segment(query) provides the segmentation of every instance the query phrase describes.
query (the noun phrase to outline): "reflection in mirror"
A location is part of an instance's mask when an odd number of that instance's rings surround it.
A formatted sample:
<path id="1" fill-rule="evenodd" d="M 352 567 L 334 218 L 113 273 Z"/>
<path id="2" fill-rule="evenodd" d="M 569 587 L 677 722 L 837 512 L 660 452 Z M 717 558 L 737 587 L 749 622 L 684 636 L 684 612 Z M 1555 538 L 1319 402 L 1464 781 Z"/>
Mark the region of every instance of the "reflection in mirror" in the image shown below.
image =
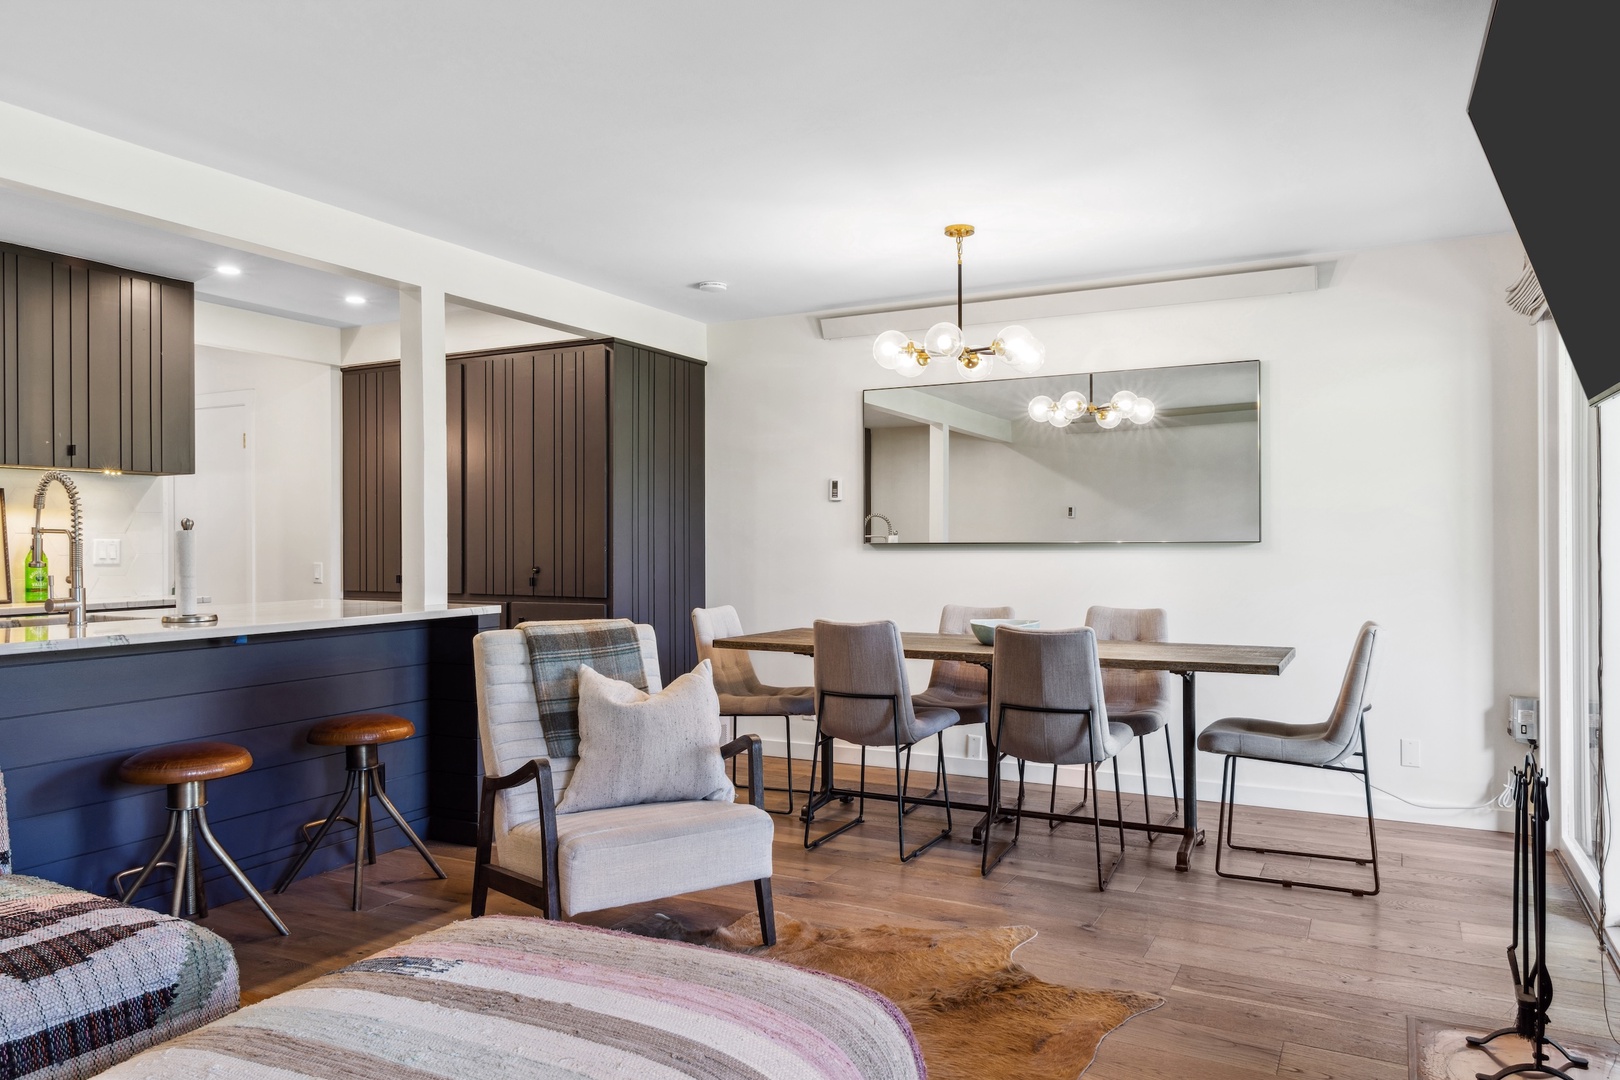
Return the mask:
<path id="1" fill-rule="evenodd" d="M 868 511 L 889 521 L 890 529 L 868 528 L 866 534 L 894 532 L 884 543 L 957 543 L 1253 542 L 1260 540 L 1259 361 L 1237 362 L 868 390 L 864 393 Z M 1074 390 L 1103 405 L 1122 389 L 1153 401 L 1152 417 L 1140 424 L 1128 420 L 1108 429 L 1090 412 L 1062 428 L 1032 418 L 1030 401 L 1043 395 L 1055 402 Z"/>

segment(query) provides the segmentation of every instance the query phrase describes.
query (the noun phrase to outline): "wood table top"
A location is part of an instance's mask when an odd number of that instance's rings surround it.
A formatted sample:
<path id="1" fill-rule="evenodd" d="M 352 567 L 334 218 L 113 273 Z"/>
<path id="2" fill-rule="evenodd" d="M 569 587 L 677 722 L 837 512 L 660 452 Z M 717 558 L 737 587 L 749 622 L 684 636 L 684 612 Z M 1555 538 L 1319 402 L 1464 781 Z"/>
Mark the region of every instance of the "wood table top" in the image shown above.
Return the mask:
<path id="1" fill-rule="evenodd" d="M 1280 675 L 1295 656 L 1292 647 L 1099 640 L 1098 645 L 1100 666 L 1105 668 L 1161 671 Z M 904 655 L 913 659 L 961 661 L 980 664 L 991 663 L 994 648 L 980 644 L 973 636 L 915 632 L 901 632 Z M 814 655 L 813 631 L 809 626 L 717 639 L 714 647 L 740 650 Z"/>

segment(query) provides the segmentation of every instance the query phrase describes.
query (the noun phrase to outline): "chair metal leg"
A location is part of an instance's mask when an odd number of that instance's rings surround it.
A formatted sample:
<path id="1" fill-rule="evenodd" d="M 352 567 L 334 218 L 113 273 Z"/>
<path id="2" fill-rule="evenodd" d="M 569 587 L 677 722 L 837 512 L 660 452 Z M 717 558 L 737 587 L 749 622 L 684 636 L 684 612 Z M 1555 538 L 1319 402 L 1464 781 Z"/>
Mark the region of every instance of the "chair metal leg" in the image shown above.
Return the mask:
<path id="1" fill-rule="evenodd" d="M 860 782 L 860 797 L 855 818 L 831 831 L 812 840 L 811 827 L 815 814 L 814 794 L 817 768 L 821 758 L 823 745 L 830 738 L 823 735 L 818 717 L 817 735 L 812 760 L 811 785 L 812 799 L 807 804 L 804 816 L 804 848 L 811 850 L 859 825 L 864 823 L 865 772 L 866 748 L 861 747 Z M 833 778 L 829 776 L 827 785 L 831 788 Z"/>
<path id="2" fill-rule="evenodd" d="M 777 939 L 774 918 L 774 910 L 770 878 L 761 878 L 754 881 L 756 900 L 762 931 L 762 943 L 767 947 L 775 945 Z"/>
<path id="3" fill-rule="evenodd" d="M 360 824 L 357 832 L 352 895 L 352 909 L 358 911 L 362 909 L 363 875 L 367 845 L 364 841 L 371 831 L 371 814 L 370 807 L 371 785 L 371 772 L 363 769 L 358 777 L 359 801 L 357 809 L 357 819 Z"/>
<path id="4" fill-rule="evenodd" d="M 146 882 L 154 869 L 161 867 L 175 867 L 174 861 L 164 861 L 163 858 L 174 840 L 178 826 L 179 811 L 169 810 L 166 832 L 162 841 L 147 864 L 142 867 L 124 871 L 114 875 L 114 886 L 115 898 L 127 904 Z M 122 882 L 125 877 L 137 873 L 139 875 L 129 888 L 124 888 Z"/>
<path id="5" fill-rule="evenodd" d="M 283 893 L 297 877 L 313 853 L 320 845 L 333 825 L 340 820 L 349 820 L 340 816 L 355 786 L 356 776 L 355 771 L 347 771 L 343 792 L 327 817 L 321 821 L 320 826 L 313 838 L 308 838 L 307 833 L 308 825 L 304 826 L 306 833 L 306 845 L 292 866 L 284 874 L 272 890 L 274 894 Z"/>
<path id="6" fill-rule="evenodd" d="M 1220 824 L 1217 837 L 1216 872 L 1221 877 L 1322 890 L 1348 893 L 1353 896 L 1377 895 L 1382 888 L 1377 858 L 1376 832 L 1368 767 L 1364 724 L 1359 733 L 1359 751 L 1352 755 L 1361 758 L 1361 768 L 1336 765 L 1302 766 L 1358 775 L 1364 786 L 1370 854 L 1366 857 L 1341 855 L 1297 849 L 1271 848 L 1242 845 L 1235 842 L 1235 801 L 1238 757 L 1228 754 L 1223 771 Z M 1224 870 L 1221 855 L 1224 850 L 1244 851 L 1263 855 L 1273 854 L 1351 863 L 1372 868 L 1372 887 L 1339 886 L 1300 880 L 1234 873 Z"/>
<path id="7" fill-rule="evenodd" d="M 214 836 L 207 822 L 205 811 L 201 806 L 195 810 L 197 828 L 204 843 L 220 862 L 249 898 L 281 935 L 288 936 L 290 932 L 284 923 L 276 914 L 261 894 Z"/>
<path id="8" fill-rule="evenodd" d="M 445 879 L 447 876 L 423 842 L 406 821 L 380 785 L 374 794 L 386 811 L 438 878 Z"/>
<path id="9" fill-rule="evenodd" d="M 1084 809 L 1089 799 L 1091 786 L 1089 772 L 1083 771 L 1083 781 L 1082 796 L 1079 802 L 1064 813 L 1071 816 L 1077 814 Z M 1056 814 L 1057 771 L 1058 767 L 1054 764 L 1048 813 Z M 1048 820 L 1049 831 L 1053 831 L 1065 822 L 1054 820 Z"/>
<path id="10" fill-rule="evenodd" d="M 170 915 L 177 918 L 188 912 L 190 905 L 186 903 L 192 863 L 195 857 L 195 839 L 193 834 L 191 812 L 183 809 L 179 812 L 178 847 L 175 860 L 175 869 L 171 896 Z"/>

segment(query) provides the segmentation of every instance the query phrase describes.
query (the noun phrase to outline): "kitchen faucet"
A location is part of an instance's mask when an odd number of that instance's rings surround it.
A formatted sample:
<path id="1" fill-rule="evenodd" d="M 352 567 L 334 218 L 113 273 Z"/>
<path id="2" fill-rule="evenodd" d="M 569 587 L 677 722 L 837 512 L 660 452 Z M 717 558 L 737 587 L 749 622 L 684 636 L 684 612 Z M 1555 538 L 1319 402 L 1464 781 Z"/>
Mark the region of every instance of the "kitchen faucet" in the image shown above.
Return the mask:
<path id="1" fill-rule="evenodd" d="M 45 609 L 48 613 L 71 612 L 71 629 L 82 632 L 86 625 L 86 601 L 84 585 L 83 548 L 83 510 L 78 491 L 71 477 L 63 471 L 55 470 L 45 474 L 40 480 L 34 498 L 36 518 L 32 531 L 32 555 L 36 565 L 40 562 L 44 535 L 48 533 L 68 535 L 70 539 L 70 575 L 67 580 L 71 590 L 68 598 L 54 598 L 54 578 L 49 576 Z M 71 529 L 45 529 L 40 526 L 48 488 L 52 481 L 60 482 L 70 501 Z"/>

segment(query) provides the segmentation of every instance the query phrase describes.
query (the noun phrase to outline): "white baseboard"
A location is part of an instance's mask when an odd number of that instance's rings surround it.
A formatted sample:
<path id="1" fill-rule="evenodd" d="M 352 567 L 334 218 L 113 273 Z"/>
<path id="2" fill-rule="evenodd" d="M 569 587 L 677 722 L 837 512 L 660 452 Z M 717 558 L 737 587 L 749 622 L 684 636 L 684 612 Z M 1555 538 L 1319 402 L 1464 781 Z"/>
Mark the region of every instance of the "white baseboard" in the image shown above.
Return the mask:
<path id="1" fill-rule="evenodd" d="M 1262 776 L 1254 774 L 1264 767 L 1257 763 L 1245 770 L 1238 786 L 1237 805 L 1362 817 L 1366 811 L 1362 789 L 1355 777 L 1325 776 L 1320 772 L 1282 766 L 1271 766 Z M 1498 831 L 1511 829 L 1511 817 L 1492 808 L 1465 810 L 1419 808 L 1374 790 L 1374 807 L 1376 818 Z M 1199 758 L 1198 797 L 1202 802 L 1217 802 L 1220 796 L 1221 758 L 1206 753 Z M 1152 796 L 1170 798 L 1172 791 L 1169 775 L 1156 772 L 1153 766 L 1165 764 L 1163 747 L 1155 743 L 1148 746 L 1148 791 Z M 937 767 L 933 741 L 918 745 L 912 756 L 912 785 L 931 779 Z M 946 750 L 947 774 L 983 778 L 986 764 L 983 758 L 969 758 Z M 1126 794 L 1142 791 L 1141 769 L 1134 751 L 1119 758 L 1119 778 Z M 796 786 L 807 784 L 812 738 L 801 739 L 796 731 L 792 748 Z M 777 733 L 759 732 L 765 755 L 783 758 L 785 745 L 780 724 L 769 724 Z M 892 748 L 868 748 L 867 762 L 874 767 L 895 768 L 897 755 Z M 1054 766 L 1032 763 L 1025 768 L 1027 783 L 1050 784 Z M 1058 785 L 1078 789 L 1082 782 L 1082 766 L 1060 766 Z M 859 747 L 837 742 L 834 757 L 841 764 L 857 764 L 860 759 Z M 1277 775 L 1324 780 L 1323 786 L 1308 786 L 1277 780 Z M 1002 775 L 1005 780 L 1017 780 L 1015 766 L 1003 763 Z M 1105 789 L 1112 786 L 1112 767 L 1106 765 L 1101 773 Z"/>

